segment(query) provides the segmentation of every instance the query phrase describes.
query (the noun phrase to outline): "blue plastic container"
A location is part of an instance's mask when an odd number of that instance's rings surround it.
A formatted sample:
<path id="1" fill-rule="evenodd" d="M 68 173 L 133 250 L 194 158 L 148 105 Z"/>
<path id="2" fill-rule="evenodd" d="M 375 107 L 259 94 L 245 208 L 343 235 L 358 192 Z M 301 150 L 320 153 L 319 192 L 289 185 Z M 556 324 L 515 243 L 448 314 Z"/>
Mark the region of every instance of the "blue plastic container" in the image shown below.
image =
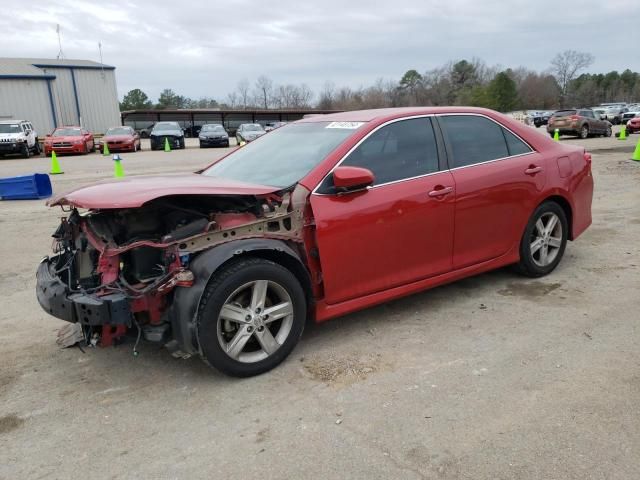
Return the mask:
<path id="1" fill-rule="evenodd" d="M 0 200 L 19 200 L 40 199 L 52 196 L 52 187 L 48 174 L 32 174 L 30 175 L 20 176 L 16 177 L 0 178 Z"/>

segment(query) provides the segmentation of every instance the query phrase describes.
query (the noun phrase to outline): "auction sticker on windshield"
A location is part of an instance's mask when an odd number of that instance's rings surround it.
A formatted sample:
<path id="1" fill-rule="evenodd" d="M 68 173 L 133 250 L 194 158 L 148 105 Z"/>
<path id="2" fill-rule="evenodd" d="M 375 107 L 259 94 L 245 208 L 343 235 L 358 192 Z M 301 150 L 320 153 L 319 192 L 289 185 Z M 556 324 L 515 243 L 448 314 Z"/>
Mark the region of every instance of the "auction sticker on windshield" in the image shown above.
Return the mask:
<path id="1" fill-rule="evenodd" d="M 331 122 L 330 124 L 325 127 L 326 128 L 348 129 L 356 129 L 360 127 L 360 126 L 364 124 L 364 122 Z"/>

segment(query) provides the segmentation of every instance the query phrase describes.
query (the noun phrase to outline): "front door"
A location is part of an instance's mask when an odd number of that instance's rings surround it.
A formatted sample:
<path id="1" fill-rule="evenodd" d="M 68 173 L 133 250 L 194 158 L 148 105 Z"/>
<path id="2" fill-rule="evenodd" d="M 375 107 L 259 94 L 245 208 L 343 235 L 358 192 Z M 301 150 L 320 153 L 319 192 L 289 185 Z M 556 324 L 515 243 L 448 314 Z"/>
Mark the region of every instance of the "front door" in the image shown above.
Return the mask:
<path id="1" fill-rule="evenodd" d="M 332 191 L 331 174 L 326 178 L 311 197 L 311 206 L 314 214 L 326 303 L 334 304 L 451 271 L 455 189 L 451 173 L 441 168 L 438 158 L 438 150 L 431 118 L 421 117 L 393 122 L 377 129 L 349 154 L 340 165 L 365 167 L 373 172 L 376 179 L 374 185 L 368 190 L 339 195 Z"/>

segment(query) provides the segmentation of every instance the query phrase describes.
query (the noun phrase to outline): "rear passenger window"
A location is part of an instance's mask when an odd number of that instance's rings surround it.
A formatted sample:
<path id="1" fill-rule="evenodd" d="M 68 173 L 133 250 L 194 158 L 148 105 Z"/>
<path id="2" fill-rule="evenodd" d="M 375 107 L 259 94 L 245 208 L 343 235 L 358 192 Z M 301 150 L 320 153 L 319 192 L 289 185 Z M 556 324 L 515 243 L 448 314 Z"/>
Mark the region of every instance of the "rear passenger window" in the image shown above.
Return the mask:
<path id="1" fill-rule="evenodd" d="M 447 115 L 438 117 L 452 151 L 452 168 L 467 166 L 529 152 L 532 150 L 523 142 L 514 135 L 493 121 L 481 116 L 471 115 Z"/>
<path id="2" fill-rule="evenodd" d="M 505 129 L 502 129 L 506 140 L 509 153 L 511 156 L 523 154 L 528 153 L 532 151 L 530 147 L 525 143 L 509 131 Z"/>
<path id="3" fill-rule="evenodd" d="M 348 156 L 342 164 L 346 166 L 356 166 L 366 168 L 373 172 L 376 185 L 419 176 L 438 171 L 438 159 L 436 142 L 431 120 L 427 117 L 398 121 L 381 128 L 372 134 L 352 152 Z"/>

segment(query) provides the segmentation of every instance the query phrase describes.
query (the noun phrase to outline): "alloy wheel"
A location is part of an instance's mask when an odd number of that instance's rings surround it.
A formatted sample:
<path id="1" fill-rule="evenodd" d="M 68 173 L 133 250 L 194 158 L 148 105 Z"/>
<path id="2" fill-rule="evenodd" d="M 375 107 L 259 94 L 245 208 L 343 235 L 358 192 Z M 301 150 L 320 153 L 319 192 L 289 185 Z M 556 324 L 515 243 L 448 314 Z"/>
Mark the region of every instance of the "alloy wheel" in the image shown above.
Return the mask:
<path id="1" fill-rule="evenodd" d="M 562 246 L 563 232 L 563 228 L 558 216 L 552 212 L 547 212 L 540 216 L 540 218 L 536 221 L 534 230 L 532 232 L 530 244 L 530 250 L 532 259 L 535 264 L 540 267 L 545 267 L 551 264 L 556 258 Z"/>
<path id="2" fill-rule="evenodd" d="M 294 312 L 292 299 L 284 287 L 274 281 L 266 280 L 257 280 L 243 285 L 236 289 L 223 304 L 217 319 L 217 337 L 221 347 L 227 355 L 238 362 L 247 363 L 252 363 L 260 361 L 272 355 L 287 339 L 291 331 L 294 318 Z"/>

